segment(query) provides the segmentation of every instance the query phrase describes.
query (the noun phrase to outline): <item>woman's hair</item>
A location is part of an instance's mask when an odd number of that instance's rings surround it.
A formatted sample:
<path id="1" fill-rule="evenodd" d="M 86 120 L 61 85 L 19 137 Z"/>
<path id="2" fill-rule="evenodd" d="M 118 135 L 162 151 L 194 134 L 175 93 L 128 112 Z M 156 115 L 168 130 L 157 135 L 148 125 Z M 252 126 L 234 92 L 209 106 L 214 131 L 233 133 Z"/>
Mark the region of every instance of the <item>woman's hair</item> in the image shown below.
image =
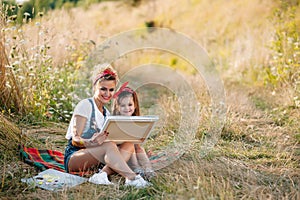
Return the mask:
<path id="1" fill-rule="evenodd" d="M 117 84 L 118 78 L 117 72 L 111 66 L 103 65 L 98 65 L 100 66 L 95 66 L 99 68 L 97 73 L 95 77 L 94 75 L 93 82 L 93 91 L 96 88 L 97 84 L 104 80 L 111 80 L 116 81 L 116 85 Z"/>
<path id="2" fill-rule="evenodd" d="M 125 87 L 118 95 L 114 100 L 113 105 L 113 115 L 120 115 L 119 108 L 121 100 L 125 98 L 126 97 L 132 97 L 135 106 L 135 110 L 132 115 L 133 116 L 140 116 L 139 102 L 138 100 L 137 93 L 135 91 L 128 87 Z"/>

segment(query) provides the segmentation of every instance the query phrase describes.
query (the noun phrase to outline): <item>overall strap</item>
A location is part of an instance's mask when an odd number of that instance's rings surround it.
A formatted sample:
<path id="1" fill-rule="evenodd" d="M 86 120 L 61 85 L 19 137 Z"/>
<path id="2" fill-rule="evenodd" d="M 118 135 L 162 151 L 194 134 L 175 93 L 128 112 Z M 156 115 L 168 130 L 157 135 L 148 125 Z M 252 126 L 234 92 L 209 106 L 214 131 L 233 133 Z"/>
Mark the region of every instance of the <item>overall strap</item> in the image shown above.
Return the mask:
<path id="1" fill-rule="evenodd" d="M 94 127 L 93 126 L 95 122 L 95 111 L 93 102 L 91 98 L 88 99 L 92 106 L 92 111 L 90 123 L 90 127 Z"/>
<path id="2" fill-rule="evenodd" d="M 90 122 L 89 129 L 85 132 L 83 133 L 81 137 L 83 138 L 87 138 L 87 139 L 91 138 L 94 134 L 95 132 L 99 132 L 100 131 L 98 127 L 97 126 L 95 118 L 95 110 L 93 102 L 91 98 L 88 98 L 88 99 L 92 106 L 92 110 Z"/>
<path id="3" fill-rule="evenodd" d="M 107 114 L 106 108 L 103 106 L 103 112 L 104 120 L 106 118 Z"/>
<path id="4" fill-rule="evenodd" d="M 96 126 L 95 114 L 95 110 L 94 105 L 92 99 L 93 98 L 88 98 L 88 99 L 92 106 L 92 112 L 91 116 L 90 127 L 92 127 Z M 107 115 L 107 111 L 105 107 L 103 105 L 102 109 L 103 107 L 103 113 L 104 119 L 105 119 Z"/>

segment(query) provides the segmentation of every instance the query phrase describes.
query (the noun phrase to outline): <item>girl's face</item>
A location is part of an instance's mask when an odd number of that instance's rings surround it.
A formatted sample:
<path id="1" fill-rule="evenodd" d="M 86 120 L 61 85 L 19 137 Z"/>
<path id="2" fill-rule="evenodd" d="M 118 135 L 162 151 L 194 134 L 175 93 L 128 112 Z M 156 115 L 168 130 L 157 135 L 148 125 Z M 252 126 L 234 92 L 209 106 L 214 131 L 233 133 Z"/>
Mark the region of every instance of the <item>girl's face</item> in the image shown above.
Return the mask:
<path id="1" fill-rule="evenodd" d="M 119 104 L 119 111 L 121 115 L 128 116 L 132 116 L 133 112 L 134 114 L 135 109 L 134 100 L 133 102 L 133 97 L 131 96 L 125 96 L 124 98 L 120 99 Z"/>
<path id="2" fill-rule="evenodd" d="M 97 83 L 94 94 L 95 99 L 96 99 L 103 103 L 104 104 L 108 103 L 111 99 L 115 91 L 116 83 L 114 80 L 102 80 L 101 82 Z"/>

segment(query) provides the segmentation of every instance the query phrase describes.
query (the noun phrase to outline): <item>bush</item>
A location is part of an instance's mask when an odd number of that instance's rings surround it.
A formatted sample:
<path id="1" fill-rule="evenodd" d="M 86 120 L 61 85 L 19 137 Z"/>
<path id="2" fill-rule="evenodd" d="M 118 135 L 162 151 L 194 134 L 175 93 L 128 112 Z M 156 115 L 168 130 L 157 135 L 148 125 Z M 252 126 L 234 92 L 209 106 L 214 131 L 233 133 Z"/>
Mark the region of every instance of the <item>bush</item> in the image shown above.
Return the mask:
<path id="1" fill-rule="evenodd" d="M 300 35 L 299 28 L 297 22 L 295 18 L 296 6 L 293 4 L 285 1 L 281 1 L 280 8 L 276 9 L 274 13 L 274 17 L 273 22 L 274 22 L 275 30 L 274 39 L 270 47 L 272 51 L 272 56 L 270 60 L 269 65 L 266 69 L 266 74 L 265 81 L 273 87 L 275 88 L 280 87 L 287 87 L 292 88 L 292 97 L 294 101 L 296 107 L 300 107 L 300 41 Z"/>
<path id="2" fill-rule="evenodd" d="M 20 120 L 27 122 L 31 122 L 37 120 L 41 120 L 68 121 L 72 115 L 73 89 L 76 82 L 78 64 L 71 59 L 57 66 L 54 65 L 51 55 L 48 52 L 51 47 L 51 37 L 47 35 L 47 31 L 42 24 L 42 20 L 31 21 L 25 26 L 18 23 L 16 18 L 7 17 L 7 13 L 11 9 L 7 6 L 2 6 L 1 25 L 2 35 L 0 43 L 5 48 L 1 48 L 1 74 L 1 89 L 0 108 L 2 113 L 9 114 Z M 36 37 L 25 35 L 25 28 L 31 28 L 35 32 Z M 73 59 L 77 60 L 80 55 L 77 53 Z"/>

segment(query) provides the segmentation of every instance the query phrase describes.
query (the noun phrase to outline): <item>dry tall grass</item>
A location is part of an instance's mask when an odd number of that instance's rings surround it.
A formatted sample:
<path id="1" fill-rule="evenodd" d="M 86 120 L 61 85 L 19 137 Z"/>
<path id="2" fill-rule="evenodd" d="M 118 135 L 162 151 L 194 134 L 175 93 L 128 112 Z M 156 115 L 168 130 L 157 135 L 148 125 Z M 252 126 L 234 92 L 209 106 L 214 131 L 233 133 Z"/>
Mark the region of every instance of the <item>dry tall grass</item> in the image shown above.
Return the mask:
<path id="1" fill-rule="evenodd" d="M 1 5 L 0 10 L 0 30 L 1 28 L 0 37 L 0 102 L 4 105 L 0 105 L 5 108 L 10 108 L 13 112 L 20 113 L 18 114 L 24 113 L 23 100 L 21 92 L 19 86 L 18 81 L 15 76 L 12 70 L 9 66 L 9 61 L 7 52 L 5 46 L 5 40 L 7 36 L 5 34 L 3 30 L 4 30 L 6 26 L 6 22 L 5 15 L 3 11 Z"/>
<path id="2" fill-rule="evenodd" d="M 138 7 L 133 7 L 121 1 L 115 2 L 104 2 L 98 5 L 92 5 L 87 11 L 83 8 L 76 8 L 68 10 L 56 10 L 43 18 L 42 23 L 47 29 L 48 35 L 52 38 L 51 41 L 53 59 L 58 63 L 65 61 L 69 49 L 71 48 L 74 54 L 80 52 L 80 44 L 90 41 L 94 41 L 98 45 L 105 39 L 115 34 L 132 29 L 144 27 L 146 22 L 150 21 L 154 21 L 156 26 L 165 27 L 170 28 L 183 33 L 195 40 L 207 50 L 212 59 L 214 59 L 222 71 L 222 75 L 233 78 L 232 75 L 238 72 L 239 76 L 233 77 L 239 80 L 243 79 L 249 67 L 256 67 L 259 69 L 266 59 L 269 52 L 267 47 L 268 43 L 272 38 L 272 26 L 269 18 L 273 9 L 276 7 L 276 2 L 269 0 L 262 2 L 258 0 L 252 1 L 244 1 L 242 6 L 240 1 L 234 1 L 226 2 L 221 0 L 212 2 L 206 1 L 186 1 L 182 0 L 178 1 L 156 1 L 152 0 L 143 3 Z M 36 39 L 37 30 L 28 31 L 28 36 Z M 257 78 L 254 74 L 250 74 L 248 79 Z"/>
<path id="3" fill-rule="evenodd" d="M 16 150 L 18 146 L 14 144 L 21 144 L 22 141 L 23 141 L 24 143 L 25 139 L 22 140 L 21 138 L 22 138 L 21 131 L 16 125 L 8 120 L 1 114 L 0 115 L 0 142 L 1 146 L 0 148 L 1 152 L 5 152 L 10 153 Z M 13 144 L 15 145 L 10 145 Z"/>

